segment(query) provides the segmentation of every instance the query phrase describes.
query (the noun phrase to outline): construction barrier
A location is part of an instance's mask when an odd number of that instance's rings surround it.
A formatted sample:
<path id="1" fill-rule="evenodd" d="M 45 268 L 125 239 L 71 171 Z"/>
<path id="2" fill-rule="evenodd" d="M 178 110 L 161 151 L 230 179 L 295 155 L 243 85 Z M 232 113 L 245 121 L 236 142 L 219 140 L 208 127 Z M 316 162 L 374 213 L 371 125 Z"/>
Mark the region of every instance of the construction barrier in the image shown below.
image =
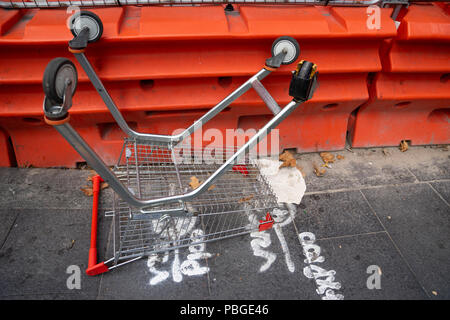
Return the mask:
<path id="1" fill-rule="evenodd" d="M 300 152 L 344 149 L 349 118 L 353 111 L 368 100 L 367 78 L 382 69 L 379 52 L 384 40 L 393 38 L 396 34 L 395 22 L 389 17 L 393 9 L 381 9 L 380 29 L 367 29 L 367 12 L 365 7 L 266 6 L 236 5 L 234 12 L 226 12 L 223 5 L 190 7 L 129 7 L 97 9 L 92 10 L 103 20 L 104 32 L 101 40 L 88 46 L 86 54 L 124 116 L 134 129 L 152 133 L 172 134 L 174 130 L 187 127 L 264 65 L 274 39 L 282 35 L 293 36 L 301 46 L 300 59 L 312 61 L 318 65 L 320 86 L 312 100 L 301 106 L 279 126 L 280 149 L 297 148 Z M 67 42 L 73 37 L 65 25 L 69 14 L 64 10 L 29 10 L 0 10 L 0 126 L 11 140 L 18 166 L 32 165 L 39 167 L 59 166 L 72 167 L 83 161 L 67 143 L 42 121 L 42 76 L 47 63 L 56 56 L 67 57 L 74 61 L 79 73 L 79 82 L 71 112 L 72 124 L 109 165 L 117 160 L 122 144 L 122 138 L 108 111 L 81 68 L 67 50 Z M 272 116 L 255 92 L 250 91 L 237 100 L 218 117 L 210 122 L 204 129 L 213 128 L 223 132 L 227 129 L 257 129 Z M 289 102 L 288 87 L 294 64 L 283 67 L 264 80 L 264 84 L 281 106 Z"/>
<path id="2" fill-rule="evenodd" d="M 360 108 L 354 121 L 354 126 L 351 130 L 351 142 L 353 147 L 393 146 L 397 145 L 403 140 L 409 141 L 413 145 L 446 144 L 450 142 L 450 12 L 448 3 L 444 4 L 414 5 L 409 7 L 398 29 L 398 34 L 394 39 L 386 41 L 382 47 L 381 54 L 383 67 L 383 71 L 375 76 L 370 86 L 370 100 Z"/>
<path id="3" fill-rule="evenodd" d="M 12 146 L 10 142 L 9 138 L 5 132 L 0 128 L 0 167 L 6 167 L 15 166 L 15 162 L 13 154 Z"/>

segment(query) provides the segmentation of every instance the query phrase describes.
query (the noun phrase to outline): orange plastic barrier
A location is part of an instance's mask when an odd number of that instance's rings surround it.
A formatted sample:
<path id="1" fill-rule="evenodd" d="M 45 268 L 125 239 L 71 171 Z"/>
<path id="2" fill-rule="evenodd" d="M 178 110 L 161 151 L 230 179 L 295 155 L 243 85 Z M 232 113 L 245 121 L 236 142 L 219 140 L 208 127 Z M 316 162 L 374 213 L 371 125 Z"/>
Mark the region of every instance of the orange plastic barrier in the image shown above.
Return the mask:
<path id="1" fill-rule="evenodd" d="M 368 74 L 382 70 L 379 52 L 382 41 L 396 35 L 395 23 L 390 18 L 391 9 L 381 9 L 381 30 L 368 30 L 366 24 L 366 8 L 283 6 L 259 6 L 244 5 L 237 7 L 239 13 L 226 14 L 223 6 L 177 7 L 128 7 L 91 10 L 100 16 L 104 25 L 104 34 L 100 41 L 89 46 L 86 53 L 92 64 L 127 120 L 138 130 L 169 135 L 176 129 L 186 127 L 262 67 L 270 52 L 272 41 L 280 35 L 294 36 L 301 45 L 300 58 L 316 62 L 320 72 L 320 86 L 312 100 L 298 109 L 280 125 L 280 148 L 297 148 L 302 151 L 336 150 L 344 148 L 349 114 L 369 98 L 366 81 Z M 65 25 L 68 14 L 63 10 L 23 10 L 19 11 L 0 11 L 0 125 L 11 138 L 19 167 L 28 164 L 39 167 L 58 166 L 72 167 L 82 160 L 69 145 L 41 120 L 43 95 L 41 81 L 46 64 L 54 57 L 65 56 L 75 60 L 67 50 L 67 42 L 73 37 Z M 109 165 L 117 161 L 123 138 L 103 103 L 79 65 L 75 63 L 79 73 L 79 83 L 71 111 L 72 123 Z M 260 127 L 271 114 L 255 92 L 249 91 L 204 128 L 216 128 L 222 131 L 235 128 L 247 129 Z M 289 102 L 288 89 L 292 65 L 283 67 L 265 80 L 264 84 L 281 106 Z"/>
<path id="2" fill-rule="evenodd" d="M 9 167 L 15 165 L 15 162 L 13 158 L 13 154 L 11 146 L 9 142 L 8 137 L 4 131 L 0 128 L 0 167 Z"/>
<path id="3" fill-rule="evenodd" d="M 376 76 L 371 86 L 371 98 L 368 103 L 361 107 L 356 117 L 352 134 L 352 143 L 354 147 L 386 146 L 398 145 L 401 140 L 409 140 L 413 145 L 436 144 L 446 144 L 450 143 L 450 26 L 450 19 L 448 4 L 432 5 L 410 6 L 398 29 L 398 36 L 394 39 L 385 43 L 382 48 L 383 72 Z"/>

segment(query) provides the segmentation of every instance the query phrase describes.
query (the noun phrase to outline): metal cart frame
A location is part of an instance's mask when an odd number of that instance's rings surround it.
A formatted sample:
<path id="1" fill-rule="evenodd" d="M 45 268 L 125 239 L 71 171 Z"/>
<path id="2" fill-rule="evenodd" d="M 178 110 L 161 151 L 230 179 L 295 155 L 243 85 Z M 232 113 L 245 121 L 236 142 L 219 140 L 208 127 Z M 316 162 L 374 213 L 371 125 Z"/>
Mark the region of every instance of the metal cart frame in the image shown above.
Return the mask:
<path id="1" fill-rule="evenodd" d="M 276 198 L 265 178 L 259 172 L 258 163 L 248 157 L 249 151 L 268 135 L 271 131 L 303 102 L 311 98 L 317 86 L 317 67 L 311 62 L 301 61 L 293 73 L 289 91 L 293 99 L 282 109 L 260 81 L 283 64 L 290 64 L 297 60 L 300 49 L 295 39 L 286 36 L 277 38 L 272 47 L 272 56 L 266 60 L 264 67 L 181 133 L 176 135 L 162 135 L 137 132 L 130 128 L 86 57 L 84 50 L 89 42 L 97 41 L 101 36 L 102 25 L 100 19 L 94 14 L 86 11 L 75 17 L 84 27 L 72 30 L 75 36 L 69 43 L 69 49 L 75 56 L 119 126 L 127 136 L 116 166 L 112 171 L 69 123 L 69 111 L 77 82 L 76 68 L 70 60 L 63 58 L 56 58 L 49 63 L 44 74 L 43 84 L 45 95 L 43 106 L 46 123 L 52 125 L 72 146 L 115 192 L 113 215 L 115 237 L 115 254 L 113 258 L 98 264 L 91 253 L 88 274 L 94 275 L 154 253 L 244 234 L 257 230 L 261 231 L 271 227 L 274 222 L 270 213 L 277 205 Z M 185 152 L 189 157 L 206 149 L 197 150 L 184 142 L 191 135 L 251 88 L 255 90 L 275 116 L 242 146 L 219 149 L 215 148 L 215 153 L 224 163 L 214 163 L 186 164 L 178 160 L 177 154 Z M 188 178 L 201 178 L 201 183 L 188 189 Z M 98 190 L 94 190 L 94 212 L 98 204 Z M 191 235 L 194 225 L 201 225 L 201 231 Z M 112 266 L 105 266 L 112 261 Z"/>

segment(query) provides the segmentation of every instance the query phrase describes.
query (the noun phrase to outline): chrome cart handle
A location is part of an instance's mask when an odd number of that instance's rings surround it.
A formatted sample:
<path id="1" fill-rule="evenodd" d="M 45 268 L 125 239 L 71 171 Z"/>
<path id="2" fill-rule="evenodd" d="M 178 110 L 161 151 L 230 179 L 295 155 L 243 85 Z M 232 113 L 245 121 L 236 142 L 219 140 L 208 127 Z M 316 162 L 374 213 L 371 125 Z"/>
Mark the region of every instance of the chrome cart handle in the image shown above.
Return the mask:
<path id="1" fill-rule="evenodd" d="M 72 51 L 102 99 L 113 117 L 123 132 L 127 134 L 128 137 L 136 139 L 138 141 L 146 141 L 170 143 L 175 145 L 187 138 L 231 104 L 235 100 L 249 90 L 254 82 L 262 80 L 273 71 L 263 68 L 256 74 L 235 90 L 181 133 L 174 135 L 162 135 L 137 132 L 130 128 L 120 111 L 109 94 L 84 53 L 79 51 Z"/>

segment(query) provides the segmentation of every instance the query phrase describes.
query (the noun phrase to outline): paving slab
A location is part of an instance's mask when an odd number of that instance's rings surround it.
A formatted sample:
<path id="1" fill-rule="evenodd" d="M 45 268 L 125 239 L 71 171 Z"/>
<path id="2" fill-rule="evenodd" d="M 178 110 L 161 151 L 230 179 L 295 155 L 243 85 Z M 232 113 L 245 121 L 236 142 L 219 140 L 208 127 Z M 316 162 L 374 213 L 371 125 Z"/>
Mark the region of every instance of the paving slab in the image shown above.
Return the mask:
<path id="1" fill-rule="evenodd" d="M 429 157 L 425 154 L 419 154 L 415 162 L 416 163 L 411 164 L 410 169 L 412 173 L 416 176 L 418 180 L 423 181 L 441 180 L 446 179 L 450 179 L 450 151 L 444 151 L 436 151 L 442 153 L 439 157 Z"/>
<path id="2" fill-rule="evenodd" d="M 0 209 L 0 222 L 1 220 L 0 227 L 0 249 L 1 249 L 9 233 L 13 226 L 13 224 L 17 217 L 18 213 L 17 211 L 9 209 Z"/>
<path id="3" fill-rule="evenodd" d="M 208 279 L 207 273 L 198 275 L 185 275 L 180 272 L 178 267 L 174 272 L 176 264 L 175 251 L 169 252 L 167 261 L 161 261 L 153 265 L 154 269 L 150 269 L 148 265 L 148 258 L 144 258 L 116 268 L 108 272 L 103 274 L 98 299 L 127 299 L 138 300 L 145 299 L 178 300 L 203 300 L 209 298 Z M 178 260 L 180 265 L 184 262 L 189 251 L 185 249 L 180 249 L 178 253 Z M 207 263 L 204 259 L 197 261 L 201 267 L 206 267 Z M 163 260 L 164 254 L 158 256 Z"/>
<path id="4" fill-rule="evenodd" d="M 349 191 L 326 193 L 305 195 L 298 206 L 295 224 L 299 230 L 313 232 L 318 239 L 322 238 L 335 237 L 349 235 L 382 231 L 383 229 L 378 220 L 371 210 L 369 206 L 361 193 L 358 189 L 357 191 Z"/>
<path id="5" fill-rule="evenodd" d="M 274 229 L 264 231 L 265 239 L 260 234 L 250 235 L 232 239 L 226 239 L 208 244 L 208 250 L 213 253 L 213 257 L 208 260 L 210 271 L 211 299 L 240 300 L 256 299 L 261 300 L 317 300 L 321 298 L 315 291 L 316 287 L 314 282 L 303 275 L 303 269 L 306 265 L 304 261 L 303 251 L 292 223 L 283 227 L 281 232 L 284 236 L 281 240 Z M 284 240 L 289 250 L 289 262 L 287 262 L 282 246 Z M 256 251 L 260 252 L 255 255 Z"/>
<path id="6" fill-rule="evenodd" d="M 441 197 L 448 203 L 450 203 L 450 180 L 446 180 L 448 181 L 442 181 L 434 182 L 430 183 L 430 184 Z"/>
<path id="7" fill-rule="evenodd" d="M 330 168 L 322 167 L 324 163 L 319 153 L 312 153 L 296 154 L 297 163 L 305 174 L 305 179 L 308 192 L 388 185 L 392 185 L 415 182 L 416 180 L 427 181 L 450 179 L 450 149 L 437 146 L 410 146 L 406 152 L 401 152 L 397 147 L 351 149 L 333 152 L 328 152 L 335 157 L 334 162 L 329 164 Z M 325 174 L 319 178 L 314 172 L 314 164 L 321 169 L 326 169 Z M 344 156 L 341 160 L 337 159 L 337 155 Z"/>
<path id="8" fill-rule="evenodd" d="M 39 208 L 58 208 L 81 209 L 92 207 L 92 198 L 85 195 L 80 189 L 86 185 L 92 186 L 86 179 L 93 173 L 89 170 L 61 169 L 52 169 L 34 168 L 30 169 L 22 168 L 0 168 L 0 201 L 0 206 L 8 208 L 36 208 L 37 204 Z M 101 201 L 107 206 L 111 207 L 112 192 L 109 188 L 102 191 Z"/>
<path id="9" fill-rule="evenodd" d="M 392 156 L 386 156 L 385 153 L 394 155 L 398 157 L 398 150 L 383 151 L 383 149 L 365 149 L 361 150 L 355 149 L 353 152 L 330 152 L 335 158 L 334 162 L 328 164 L 330 168 L 323 167 L 324 163 L 321 157 L 317 153 L 296 155 L 297 162 L 302 168 L 305 175 L 305 180 L 307 187 L 307 192 L 313 192 L 330 190 L 349 189 L 354 189 L 364 187 L 415 182 L 416 178 L 409 170 L 405 162 L 392 160 L 396 158 Z M 324 176 L 317 176 L 314 172 L 314 164 L 321 169 L 325 169 Z M 338 160 L 337 155 L 344 156 L 344 159 Z"/>
<path id="10" fill-rule="evenodd" d="M 321 254 L 326 261 L 314 264 L 328 270 L 334 270 L 336 273 L 334 277 L 341 285 L 339 293 L 343 294 L 345 299 L 368 300 L 374 299 L 381 300 L 385 300 L 392 299 L 397 300 L 406 299 L 410 300 L 417 299 L 427 299 L 427 296 L 412 272 L 408 268 L 403 259 L 385 232 L 379 233 L 319 240 L 315 243 L 321 247 Z M 368 278 L 375 273 L 368 268 L 371 266 L 376 266 L 375 270 L 380 270 L 379 290 L 374 285 L 370 290 L 367 285 Z M 376 284 L 375 280 L 370 279 L 369 284 Z"/>
<path id="11" fill-rule="evenodd" d="M 362 191 L 378 216 L 395 243 L 429 296 L 434 299 L 450 299 L 450 293 L 450 245 L 450 207 L 426 184 L 418 184 L 393 187 L 389 187 Z"/>
<path id="12" fill-rule="evenodd" d="M 50 296 L 62 299 L 92 299 L 96 297 L 100 279 L 89 279 L 84 271 L 87 267 L 90 233 L 90 210 L 60 209 L 14 209 L 18 216 L 9 234 L 0 251 L 0 268 L 1 280 L 0 295 L 1 299 L 25 296 Z M 69 289 L 66 282 L 73 271 L 68 275 L 67 268 L 72 265 L 79 266 L 81 273 L 80 289 Z M 98 240 L 99 252 L 105 251 L 106 239 L 101 234 L 107 234 L 104 225 L 100 219 L 99 227 L 100 233 Z"/>

